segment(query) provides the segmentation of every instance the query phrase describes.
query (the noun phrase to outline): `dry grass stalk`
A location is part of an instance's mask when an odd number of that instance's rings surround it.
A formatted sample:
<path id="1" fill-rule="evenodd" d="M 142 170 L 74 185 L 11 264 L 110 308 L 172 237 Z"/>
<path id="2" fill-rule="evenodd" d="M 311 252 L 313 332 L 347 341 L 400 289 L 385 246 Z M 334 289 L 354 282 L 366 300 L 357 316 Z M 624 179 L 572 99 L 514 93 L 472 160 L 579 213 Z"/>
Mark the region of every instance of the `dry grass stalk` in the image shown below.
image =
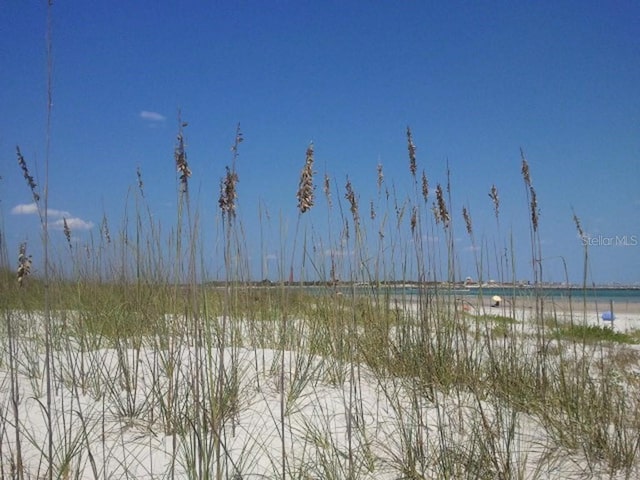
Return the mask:
<path id="1" fill-rule="evenodd" d="M 313 142 L 307 147 L 305 164 L 302 170 L 297 194 L 298 204 L 298 208 L 301 214 L 307 212 L 314 204 L 313 166 L 314 158 L 314 153 Z"/>
<path id="2" fill-rule="evenodd" d="M 20 244 L 19 249 L 18 261 L 17 274 L 17 280 L 20 287 L 22 287 L 24 280 L 31 272 L 32 260 L 32 256 L 26 253 L 27 246 L 26 242 Z"/>
<path id="3" fill-rule="evenodd" d="M 348 219 L 345 218 L 344 221 L 344 227 L 341 233 L 341 237 L 343 238 L 345 242 L 349 240 L 350 238 L 350 232 Z"/>
<path id="4" fill-rule="evenodd" d="M 39 201 L 40 197 L 36 190 L 37 184 L 36 184 L 32 175 L 30 175 L 29 169 L 23 156 L 21 153 L 19 146 L 16 147 L 18 161 L 19 165 L 23 173 L 23 175 L 32 193 L 33 198 L 35 202 Z"/>
<path id="5" fill-rule="evenodd" d="M 384 179 L 383 169 L 383 165 L 380 163 L 378 163 L 377 168 L 377 182 L 378 192 L 380 192 Z"/>
<path id="6" fill-rule="evenodd" d="M 370 218 L 371 220 L 375 220 L 376 216 L 376 212 L 374 206 L 374 202 L 372 201 L 370 201 Z"/>
<path id="7" fill-rule="evenodd" d="M 239 154 L 238 152 L 239 144 L 243 142 L 244 138 L 240 128 L 240 123 L 237 124 L 235 139 L 234 144 L 231 149 L 233 153 L 233 165 L 235 171 L 235 162 L 237 159 Z"/>
<path id="8" fill-rule="evenodd" d="M 415 178 L 417 170 L 416 155 L 416 148 L 414 143 L 413 143 L 411 130 L 410 127 L 407 127 L 407 141 L 409 157 L 410 162 L 409 166 L 411 174 Z"/>
<path id="9" fill-rule="evenodd" d="M 496 219 L 499 219 L 499 210 L 500 202 L 497 187 L 493 184 L 489 193 L 490 194 L 488 194 L 492 201 L 494 206 L 494 210 Z"/>

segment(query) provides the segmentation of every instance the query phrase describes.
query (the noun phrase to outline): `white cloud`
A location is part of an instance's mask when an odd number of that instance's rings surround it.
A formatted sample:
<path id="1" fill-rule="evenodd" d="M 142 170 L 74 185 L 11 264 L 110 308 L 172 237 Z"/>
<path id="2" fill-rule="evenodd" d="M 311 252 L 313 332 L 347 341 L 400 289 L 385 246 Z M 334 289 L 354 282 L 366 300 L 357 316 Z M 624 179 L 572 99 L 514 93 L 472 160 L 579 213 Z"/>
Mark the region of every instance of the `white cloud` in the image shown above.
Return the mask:
<path id="1" fill-rule="evenodd" d="M 48 212 L 49 217 L 55 217 L 57 218 L 68 217 L 72 214 L 68 213 L 70 212 L 58 210 L 53 209 L 49 209 Z"/>
<path id="2" fill-rule="evenodd" d="M 38 207 L 36 203 L 32 203 L 30 204 L 19 204 L 12 208 L 11 214 L 18 215 L 35 215 L 39 213 Z M 48 209 L 48 216 L 53 218 L 57 218 L 68 217 L 72 215 L 67 211 L 58 210 L 54 209 Z"/>
<path id="3" fill-rule="evenodd" d="M 81 219 L 76 217 L 66 218 L 67 225 L 71 231 L 84 230 L 90 230 L 94 226 L 93 222 L 87 221 Z M 57 229 L 63 229 L 65 218 L 58 220 L 51 224 L 52 228 Z"/>
<path id="4" fill-rule="evenodd" d="M 165 116 L 161 114 L 156 112 L 143 110 L 139 114 L 141 118 L 145 120 L 157 122 L 161 122 L 165 120 L 166 118 Z"/>
<path id="5" fill-rule="evenodd" d="M 35 203 L 29 204 L 20 204 L 13 207 L 10 214 L 18 215 L 22 215 L 37 214 L 39 209 Z"/>
<path id="6" fill-rule="evenodd" d="M 66 220 L 68 226 L 72 231 L 89 230 L 94 227 L 94 223 L 90 221 L 86 221 L 80 218 L 72 216 L 70 212 L 56 209 L 48 209 L 48 217 L 54 221 L 50 222 L 49 225 L 52 229 L 57 229 L 62 230 L 64 227 L 64 220 Z M 38 207 L 36 203 L 32 203 L 30 204 L 18 204 L 11 209 L 11 214 L 18 215 L 38 215 Z"/>

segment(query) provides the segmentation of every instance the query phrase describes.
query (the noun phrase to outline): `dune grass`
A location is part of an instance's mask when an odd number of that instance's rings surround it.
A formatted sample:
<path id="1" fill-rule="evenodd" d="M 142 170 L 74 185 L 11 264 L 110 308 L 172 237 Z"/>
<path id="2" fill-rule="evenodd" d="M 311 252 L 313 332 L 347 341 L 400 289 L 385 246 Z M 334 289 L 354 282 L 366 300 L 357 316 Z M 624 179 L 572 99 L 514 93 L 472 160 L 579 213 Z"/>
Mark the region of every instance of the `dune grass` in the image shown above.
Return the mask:
<path id="1" fill-rule="evenodd" d="M 384 179 L 383 165 L 377 165 L 377 198 L 364 203 L 348 178 L 341 188 L 324 174 L 326 225 L 311 224 L 306 213 L 316 208 L 313 145 L 307 146 L 297 196 L 298 215 L 293 241 L 280 237 L 280 273 L 274 282 L 252 282 L 242 224 L 238 211 L 237 169 L 243 135 L 237 126 L 230 164 L 220 182 L 219 215 L 223 279 L 208 277 L 199 209 L 189 196 L 190 170 L 184 141 L 186 124 L 180 119 L 175 151 L 177 217 L 171 229 L 157 224 L 145 199 L 139 169 L 134 211 L 126 213 L 121 232 L 110 232 L 106 215 L 97 238 L 80 253 L 66 230 L 67 246 L 51 263 L 44 278 L 33 274 L 26 250 L 20 250 L 19 272 L 0 270 L 2 324 L 0 342 L 0 478 L 334 478 L 338 479 L 393 478 L 633 478 L 639 474 L 640 388 L 636 335 L 583 325 L 579 317 L 560 320 L 547 312 L 538 288 L 542 275 L 538 201 L 527 159 L 520 153 L 529 218 L 534 310 L 527 318 L 518 315 L 517 298 L 510 299 L 510 312 L 470 314 L 453 290 L 457 274 L 451 184 L 437 185 L 433 199 L 426 173 L 418 173 L 417 150 L 411 130 L 407 128 L 408 194 Z M 476 246 L 470 205 L 460 215 L 472 244 Z M 27 184 L 42 210 L 26 160 L 18 153 Z M 498 223 L 500 202 L 496 185 L 488 191 Z M 483 279 L 487 259 L 477 257 L 477 278 Z M 445 247 L 432 247 L 425 239 L 439 234 Z M 417 287 L 411 295 L 396 284 L 408 282 Z M 44 238 L 51 234 L 45 217 L 41 217 Z M 509 279 L 501 264 L 490 267 Z"/>

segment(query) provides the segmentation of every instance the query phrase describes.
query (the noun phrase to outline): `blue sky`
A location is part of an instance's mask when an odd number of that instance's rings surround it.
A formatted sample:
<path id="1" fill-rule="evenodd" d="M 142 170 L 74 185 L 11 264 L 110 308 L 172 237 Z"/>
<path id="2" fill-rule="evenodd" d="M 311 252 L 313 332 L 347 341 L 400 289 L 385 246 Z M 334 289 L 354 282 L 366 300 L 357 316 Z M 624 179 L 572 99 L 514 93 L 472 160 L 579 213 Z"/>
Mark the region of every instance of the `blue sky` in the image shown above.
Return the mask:
<path id="1" fill-rule="evenodd" d="M 268 262 L 282 254 L 282 244 L 291 245 L 298 216 L 295 194 L 308 143 L 314 141 L 317 206 L 301 220 L 302 230 L 318 240 L 329 234 L 327 206 L 322 193 L 322 175 L 331 176 L 334 200 L 343 199 L 346 177 L 350 178 L 364 212 L 371 202 L 393 215 L 377 193 L 376 165 L 383 164 L 386 185 L 401 201 L 415 195 L 408 168 L 406 126 L 412 127 L 419 172 L 425 171 L 433 190 L 438 182 L 445 185 L 447 162 L 451 172 L 451 211 L 459 274 L 475 276 L 474 251 L 460 215 L 465 204 L 471 211 L 476 243 L 492 256 L 513 237 L 519 278 L 531 278 L 528 205 L 520 172 L 520 147 L 526 154 L 540 205 L 540 237 L 544 261 L 544 280 L 563 281 L 562 256 L 572 281 L 581 280 L 583 247 L 572 220 L 572 207 L 589 236 L 590 282 L 640 283 L 640 5 L 633 1 L 599 2 L 309 2 L 305 1 L 179 2 L 106 2 L 70 0 L 53 4 L 53 99 L 49 188 L 53 243 L 62 251 L 65 241 L 56 221 L 67 218 L 76 248 L 96 241 L 104 215 L 116 232 L 133 206 L 137 167 L 142 173 L 149 210 L 166 233 L 176 224 L 176 177 L 173 156 L 179 109 L 185 122 L 193 209 L 199 212 L 212 278 L 220 274 L 218 193 L 238 121 L 244 135 L 238 162 L 239 214 L 253 277 L 278 276 Z M 6 2 L 0 22 L 0 208 L 10 262 L 25 239 L 38 266 L 39 221 L 15 158 L 18 144 L 41 188 L 44 183 L 46 104 L 46 1 Z M 493 183 L 499 188 L 501 203 L 499 230 L 488 194 Z M 441 227 L 429 226 L 423 239 L 428 246 L 445 238 Z M 322 244 L 333 249 L 340 233 L 336 230 Z M 370 248 L 376 252 L 375 222 L 371 222 Z"/>

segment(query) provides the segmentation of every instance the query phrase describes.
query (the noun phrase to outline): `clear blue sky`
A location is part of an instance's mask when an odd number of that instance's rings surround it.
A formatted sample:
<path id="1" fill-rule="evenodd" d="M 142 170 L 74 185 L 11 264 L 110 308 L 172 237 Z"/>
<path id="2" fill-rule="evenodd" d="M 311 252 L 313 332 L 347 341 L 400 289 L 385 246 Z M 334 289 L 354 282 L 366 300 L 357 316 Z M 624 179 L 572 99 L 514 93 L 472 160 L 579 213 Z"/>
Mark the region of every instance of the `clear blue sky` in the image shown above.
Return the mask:
<path id="1" fill-rule="evenodd" d="M 343 197 L 346 175 L 350 177 L 367 220 L 370 200 L 380 207 L 376 185 L 376 165 L 382 163 L 387 188 L 395 187 L 399 200 L 414 195 L 409 174 L 405 129 L 411 125 L 417 150 L 418 170 L 426 172 L 431 186 L 446 182 L 446 161 L 451 169 L 452 213 L 460 276 L 475 275 L 472 249 L 461 218 L 462 205 L 470 207 L 477 244 L 486 242 L 491 255 L 513 235 L 520 278 L 531 277 L 527 200 L 520 172 L 520 147 L 528 158 L 540 208 L 540 238 L 545 259 L 544 280 L 563 281 L 562 257 L 566 259 L 572 282 L 581 280 L 583 247 L 572 220 L 572 206 L 595 243 L 589 249 L 592 282 L 640 283 L 640 228 L 640 4 L 635 1 L 444 2 L 258 1 L 221 2 L 155 1 L 114 2 L 69 0 L 53 2 L 53 110 L 51 134 L 50 221 L 67 217 L 77 248 L 99 238 L 99 225 L 106 214 L 114 232 L 122 227 L 127 194 L 136 184 L 136 167 L 142 171 L 147 200 L 155 220 L 168 232 L 176 220 L 176 180 L 173 156 L 179 108 L 185 121 L 192 199 L 206 231 L 205 242 L 217 243 L 219 182 L 230 159 L 236 124 L 240 121 L 245 140 L 239 151 L 239 210 L 254 278 L 259 278 L 268 259 L 277 258 L 283 238 L 290 244 L 297 218 L 296 192 L 308 142 L 314 141 L 317 205 L 302 221 L 302 228 L 319 239 L 328 227 L 321 180 L 325 172 L 333 178 L 334 202 Z M 15 147 L 19 145 L 40 185 L 44 183 L 46 96 L 46 1 L 4 2 L 0 24 L 0 207 L 10 261 L 14 262 L 19 243 L 27 239 L 38 268 L 39 221 L 27 206 L 33 201 L 16 162 Z M 502 204 L 499 233 L 488 194 L 493 183 L 498 187 Z M 219 249 L 211 247 L 211 276 L 220 275 Z M 53 228 L 53 243 L 64 246 L 62 232 Z M 607 244 L 615 237 L 627 237 L 627 246 Z M 259 206 L 268 212 L 270 220 L 259 220 Z M 410 238 L 407 219 L 404 236 Z M 261 228 L 267 239 L 259 242 Z"/>

